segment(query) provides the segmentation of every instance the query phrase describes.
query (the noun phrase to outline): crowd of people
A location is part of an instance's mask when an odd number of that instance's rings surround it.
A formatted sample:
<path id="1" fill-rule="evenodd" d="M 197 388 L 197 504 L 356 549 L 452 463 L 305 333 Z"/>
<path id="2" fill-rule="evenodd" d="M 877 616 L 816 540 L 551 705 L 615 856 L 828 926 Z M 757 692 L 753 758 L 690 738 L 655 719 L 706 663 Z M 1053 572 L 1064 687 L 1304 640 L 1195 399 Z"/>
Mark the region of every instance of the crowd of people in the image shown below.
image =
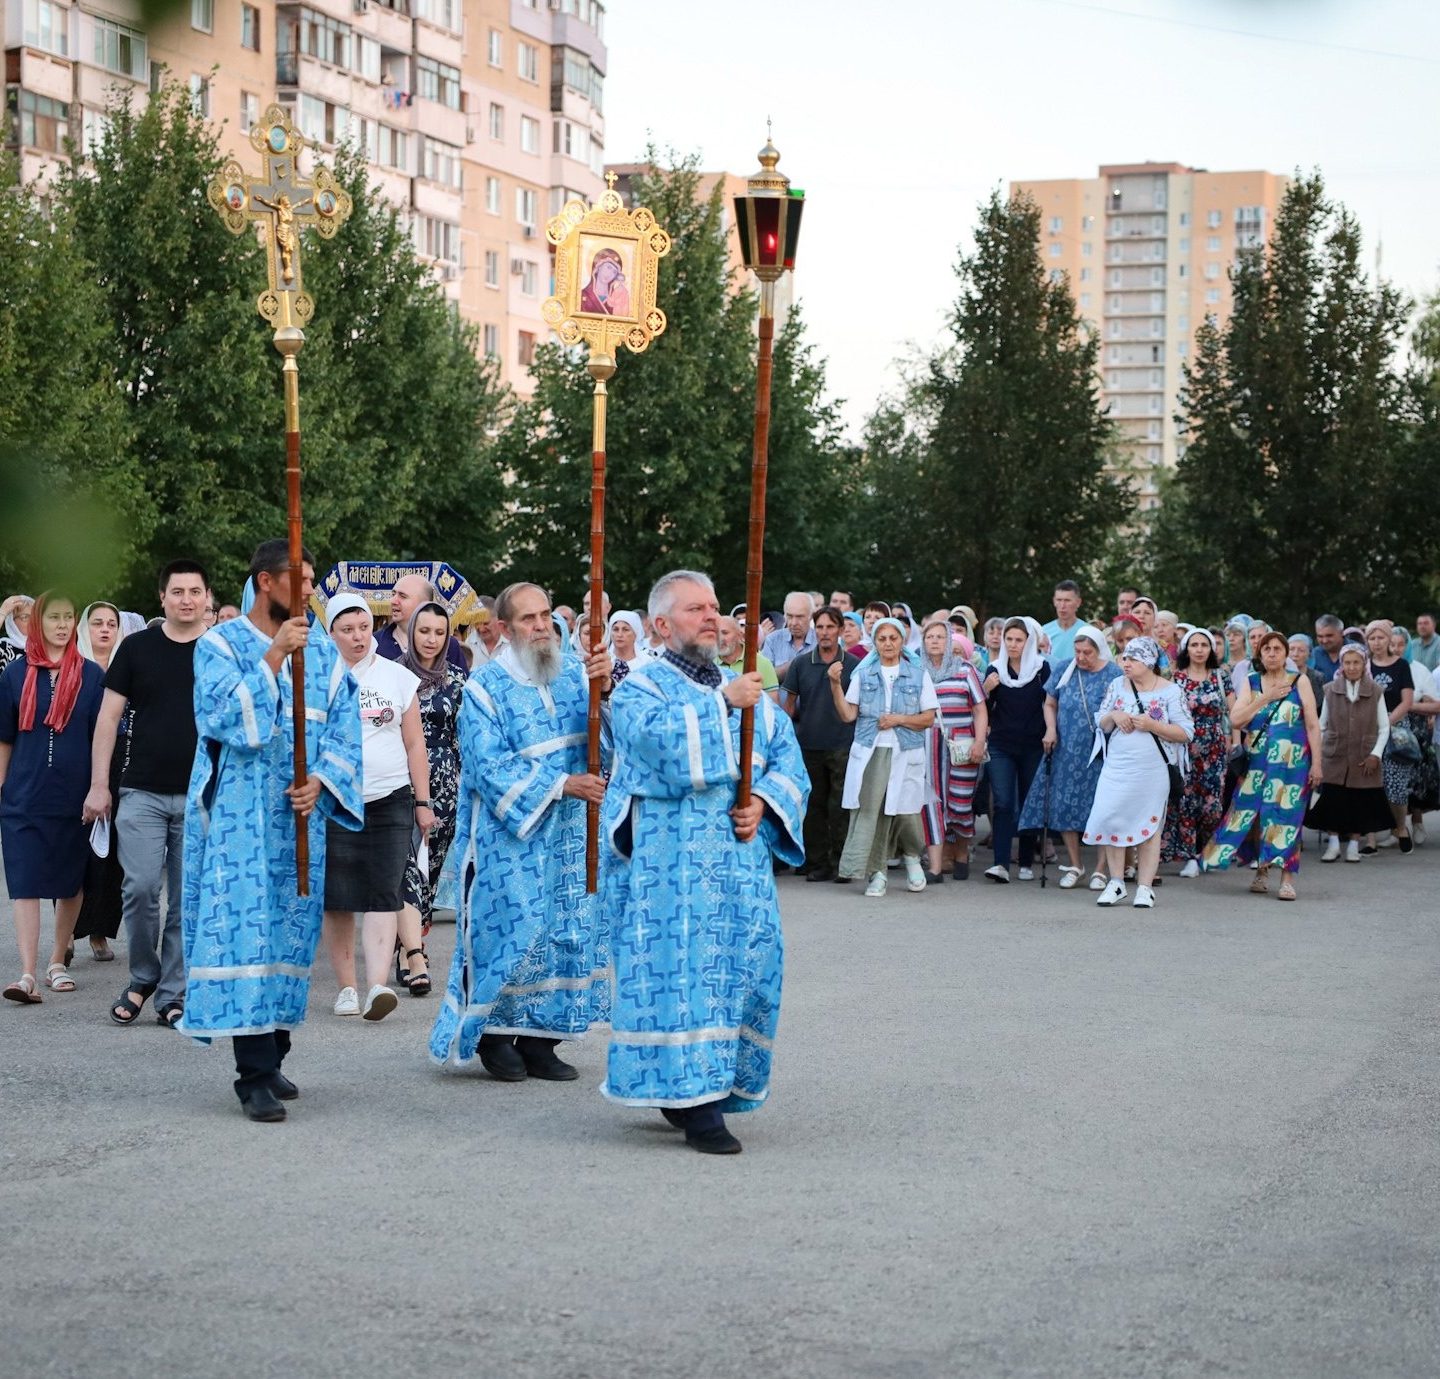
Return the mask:
<path id="1" fill-rule="evenodd" d="M 575 1078 L 555 1046 L 603 1020 L 612 1027 L 606 1096 L 662 1110 L 697 1150 L 736 1152 L 721 1111 L 753 1109 L 765 1096 L 779 988 L 779 924 L 772 873 L 790 871 L 883 898 L 896 871 L 910 892 L 980 874 L 994 884 L 1030 881 L 1054 863 L 1059 888 L 1093 891 L 1096 905 L 1154 908 L 1163 865 L 1184 881 L 1235 865 L 1254 868 L 1251 890 L 1296 899 L 1303 828 L 1318 830 L 1320 862 L 1351 862 L 1424 843 L 1424 812 L 1440 806 L 1434 732 L 1440 647 L 1434 614 L 1349 627 L 1331 613 L 1291 635 L 1243 613 L 1216 627 L 1191 624 L 1135 589 L 1121 590 L 1113 613 L 1088 620 L 1076 582 L 1057 583 L 1049 622 L 1023 614 L 979 620 L 967 604 L 916 615 L 908 603 L 795 590 L 777 611 L 754 610 L 762 645 L 754 673 L 744 674 L 745 605 L 722 614 L 706 575 L 682 570 L 659 582 L 642 609 L 555 606 L 535 584 L 510 585 L 463 628 L 421 575 L 401 578 L 378 630 L 367 598 L 342 589 L 315 619 L 291 617 L 288 549 L 277 540 L 257 549 L 243 598 L 218 607 L 203 564 L 176 559 L 159 572 L 157 618 L 53 592 L 0 604 L 0 835 L 22 971 L 2 994 L 21 1006 L 73 989 L 76 941 L 105 964 L 123 920 L 128 975 L 107 1016 L 128 1027 L 151 1001 L 156 1021 L 199 1038 L 234 1038 L 238 1096 L 252 1119 L 282 1119 L 297 1090 L 279 1070 L 308 999 L 311 961 L 322 936 L 335 984 L 333 1014 L 375 1021 L 433 989 L 425 941 L 441 890 L 454 889 L 458 942 L 429 1049 L 439 1062 L 479 1062 L 500 1080 Z M 662 916 L 699 914 L 712 933 L 708 957 L 739 944 L 727 981 L 672 990 L 658 979 L 679 940 Z M 294 731 L 290 655 L 304 647 L 306 785 L 291 784 Z M 735 808 L 740 714 L 755 718 L 754 800 Z M 594 681 L 605 699 L 606 763 L 597 775 L 586 760 L 586 708 Z M 739 852 L 726 884 L 677 860 L 690 845 Z M 604 811 L 603 886 L 585 886 L 587 810 Z M 41 970 L 41 902 L 54 902 L 53 944 Z"/>

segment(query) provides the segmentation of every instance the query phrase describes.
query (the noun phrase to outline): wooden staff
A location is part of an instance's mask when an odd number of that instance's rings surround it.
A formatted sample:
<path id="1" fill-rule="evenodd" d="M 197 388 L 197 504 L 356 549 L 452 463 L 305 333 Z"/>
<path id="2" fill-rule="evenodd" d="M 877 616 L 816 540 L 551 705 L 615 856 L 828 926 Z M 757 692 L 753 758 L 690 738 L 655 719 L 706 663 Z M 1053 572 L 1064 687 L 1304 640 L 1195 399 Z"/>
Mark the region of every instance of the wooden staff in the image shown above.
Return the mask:
<path id="1" fill-rule="evenodd" d="M 274 346 L 284 357 L 282 372 L 284 387 L 286 438 L 286 475 L 291 619 L 305 613 L 303 562 L 303 536 L 300 455 L 298 352 L 304 345 L 304 334 L 292 325 L 275 331 Z M 308 776 L 306 737 L 305 666 L 303 646 L 291 653 L 293 745 L 293 778 L 296 789 L 305 786 Z M 297 896 L 309 896 L 309 841 L 308 820 L 296 814 Z"/>
<path id="2" fill-rule="evenodd" d="M 774 320 L 774 281 L 762 281 L 758 333 L 758 362 L 747 565 L 744 673 L 755 672 L 759 647 L 768 466 L 768 440 L 773 359 Z M 739 778 L 735 804 L 742 809 L 750 804 L 755 710 L 753 706 L 742 710 L 739 743 Z"/>
<path id="3" fill-rule="evenodd" d="M 607 383 L 616 371 L 615 357 L 603 353 L 590 356 L 587 367 L 594 381 L 592 440 L 592 460 L 589 641 L 592 656 L 598 655 L 603 646 L 606 622 L 603 608 L 606 474 L 606 418 L 608 395 Z M 601 769 L 601 719 L 602 691 L 599 679 L 590 678 L 587 717 L 587 772 L 599 776 Z M 587 803 L 586 894 L 596 894 L 598 887 L 600 804 Z"/>

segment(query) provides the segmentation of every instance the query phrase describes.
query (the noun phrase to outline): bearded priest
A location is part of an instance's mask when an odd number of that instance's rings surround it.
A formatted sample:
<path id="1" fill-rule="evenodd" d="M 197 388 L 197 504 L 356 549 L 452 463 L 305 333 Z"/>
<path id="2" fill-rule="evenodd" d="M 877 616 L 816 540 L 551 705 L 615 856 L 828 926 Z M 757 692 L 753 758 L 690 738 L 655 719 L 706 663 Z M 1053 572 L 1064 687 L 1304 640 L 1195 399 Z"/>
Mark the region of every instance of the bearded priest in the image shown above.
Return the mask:
<path id="1" fill-rule="evenodd" d="M 497 1081 L 573 1080 L 578 1072 L 554 1053 L 557 1042 L 581 1038 L 592 1023 L 608 1020 L 610 992 L 608 937 L 598 896 L 585 894 L 586 805 L 603 800 L 605 781 L 587 770 L 588 682 L 598 679 L 607 698 L 611 688 L 610 652 L 567 654 L 558 637 L 547 592 L 524 581 L 506 587 L 493 609 L 505 641 L 503 649 L 468 680 L 458 718 L 462 770 L 454 852 L 459 857 L 460 901 L 448 988 L 430 1037 L 430 1055 L 439 1064 L 465 1065 L 476 1058 Z"/>

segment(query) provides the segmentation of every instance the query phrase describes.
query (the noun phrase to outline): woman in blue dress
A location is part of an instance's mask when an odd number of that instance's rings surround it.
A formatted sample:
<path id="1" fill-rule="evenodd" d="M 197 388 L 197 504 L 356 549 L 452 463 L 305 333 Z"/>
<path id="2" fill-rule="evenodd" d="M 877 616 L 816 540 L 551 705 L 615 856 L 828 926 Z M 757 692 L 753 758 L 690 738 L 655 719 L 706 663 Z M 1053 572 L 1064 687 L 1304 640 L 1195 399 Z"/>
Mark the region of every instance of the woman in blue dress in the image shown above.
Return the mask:
<path id="1" fill-rule="evenodd" d="M 47 592 L 34 602 L 23 658 L 8 665 L 0 676 L 0 839 L 7 889 L 12 900 L 23 975 L 4 989 L 3 997 L 21 1004 L 40 1003 L 36 979 L 42 899 L 55 900 L 55 937 L 45 983 L 55 992 L 75 990 L 65 960 L 80 908 L 88 848 L 81 813 L 90 778 L 91 741 L 104 690 L 104 673 L 81 656 L 76 641 L 77 604 L 66 596 Z"/>
<path id="2" fill-rule="evenodd" d="M 1069 863 L 1060 867 L 1060 888 L 1075 888 L 1084 873 L 1081 863 L 1080 834 L 1089 818 L 1103 759 L 1094 752 L 1095 722 L 1108 685 L 1120 675 L 1103 632 L 1083 626 L 1075 634 L 1075 658 L 1056 665 L 1046 684 L 1044 710 L 1046 733 L 1043 743 L 1048 759 L 1036 775 L 1026 799 L 1019 826 L 1023 830 L 1039 830 L 1043 826 L 1062 835 Z M 1105 882 L 1102 870 L 1097 866 L 1090 888 L 1103 889 Z M 1048 785 L 1048 818 L 1045 806 Z"/>

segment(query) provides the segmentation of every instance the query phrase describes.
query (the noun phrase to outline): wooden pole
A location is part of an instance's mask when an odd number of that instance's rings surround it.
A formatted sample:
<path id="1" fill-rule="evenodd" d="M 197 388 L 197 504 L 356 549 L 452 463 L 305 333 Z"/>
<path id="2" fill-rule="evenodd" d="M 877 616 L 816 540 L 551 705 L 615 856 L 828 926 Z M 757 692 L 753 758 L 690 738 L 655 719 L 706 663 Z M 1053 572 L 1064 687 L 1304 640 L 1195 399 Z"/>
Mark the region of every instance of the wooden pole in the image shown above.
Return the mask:
<path id="1" fill-rule="evenodd" d="M 301 496 L 298 353 L 304 342 L 303 333 L 295 326 L 286 326 L 276 331 L 274 344 L 284 357 L 282 372 L 284 387 L 286 435 L 286 473 L 291 619 L 305 614 L 303 563 L 303 530 Z M 306 738 L 305 665 L 303 647 L 291 652 L 293 735 L 293 777 L 296 788 L 304 786 L 308 777 Z M 308 819 L 296 814 L 296 896 L 309 896 L 309 848 Z"/>
<path id="2" fill-rule="evenodd" d="M 761 283 L 758 335 L 759 340 L 746 589 L 746 626 L 744 670 L 747 675 L 755 670 L 759 648 L 768 467 L 768 440 L 773 362 L 775 284 L 772 280 Z M 739 744 L 739 780 L 736 799 L 737 807 L 744 808 L 750 804 L 755 708 L 742 709 Z"/>
<path id="3" fill-rule="evenodd" d="M 606 628 L 603 609 L 606 475 L 606 419 L 608 396 L 607 382 L 615 374 L 616 366 L 613 356 L 601 353 L 592 355 L 587 366 L 594 380 L 592 439 L 592 462 L 589 643 L 592 655 L 598 654 L 603 647 Z M 587 773 L 597 776 L 601 770 L 600 750 L 602 695 L 600 680 L 591 678 L 588 683 L 589 693 L 587 716 Z M 598 887 L 600 805 L 590 802 L 587 806 L 586 894 L 596 894 Z"/>

